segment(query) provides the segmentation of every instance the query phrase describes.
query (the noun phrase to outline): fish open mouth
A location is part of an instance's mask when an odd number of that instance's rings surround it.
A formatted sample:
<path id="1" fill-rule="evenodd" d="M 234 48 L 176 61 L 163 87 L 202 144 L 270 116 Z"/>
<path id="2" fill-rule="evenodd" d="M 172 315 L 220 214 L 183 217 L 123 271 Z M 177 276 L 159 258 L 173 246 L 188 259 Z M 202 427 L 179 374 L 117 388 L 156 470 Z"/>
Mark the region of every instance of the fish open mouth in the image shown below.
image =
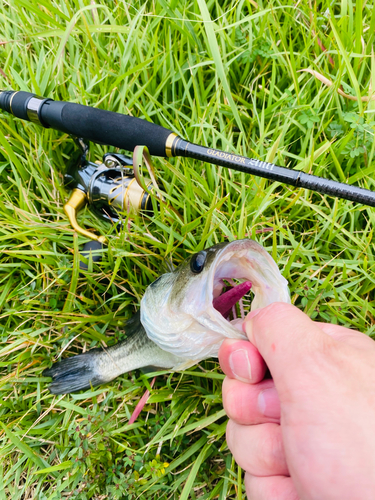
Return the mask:
<path id="1" fill-rule="evenodd" d="M 247 314 L 252 310 L 264 307 L 274 302 L 290 302 L 290 297 L 287 282 L 282 276 L 275 262 L 266 250 L 253 240 L 238 240 L 228 244 L 217 252 L 213 264 L 210 269 L 208 281 L 209 285 L 207 298 L 211 303 L 212 307 L 233 327 L 240 328 Z M 251 290 L 251 297 L 248 295 Z"/>
<path id="2" fill-rule="evenodd" d="M 255 293 L 258 288 L 259 282 L 259 256 L 254 257 L 254 251 L 253 247 L 254 243 L 247 239 L 246 243 L 242 242 L 234 242 L 225 247 L 219 255 L 212 270 L 212 306 L 216 310 L 228 321 L 239 319 L 244 319 L 250 309 L 249 305 L 248 294 L 252 288 Z"/>

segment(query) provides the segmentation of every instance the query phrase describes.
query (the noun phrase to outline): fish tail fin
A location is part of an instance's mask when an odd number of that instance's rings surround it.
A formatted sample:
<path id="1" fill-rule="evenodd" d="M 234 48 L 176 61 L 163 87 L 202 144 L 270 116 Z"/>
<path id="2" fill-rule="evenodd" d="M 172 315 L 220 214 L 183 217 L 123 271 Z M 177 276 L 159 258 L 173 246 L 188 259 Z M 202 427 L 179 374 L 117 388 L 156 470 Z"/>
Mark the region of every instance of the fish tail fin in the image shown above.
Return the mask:
<path id="1" fill-rule="evenodd" d="M 64 359 L 54 364 L 48 369 L 43 372 L 43 376 L 52 377 L 52 383 L 48 386 L 52 394 L 65 394 L 82 390 L 109 382 L 121 374 L 137 369 L 143 369 L 152 368 L 156 370 L 171 369 L 177 364 L 181 363 L 181 359 L 161 349 L 147 337 L 146 333 L 139 321 L 139 313 L 127 322 L 127 332 L 130 336 L 119 343 L 104 349 L 96 348 L 85 353 Z"/>
<path id="2" fill-rule="evenodd" d="M 98 369 L 98 360 L 104 352 L 100 349 L 94 349 L 85 353 L 61 360 L 61 361 L 53 364 L 51 368 L 47 369 L 43 372 L 43 376 L 51 377 L 53 380 L 49 387 L 50 392 L 54 394 L 65 394 L 78 391 L 82 389 L 88 389 L 92 386 L 96 386 L 102 384 L 111 380 L 111 378 L 107 379 Z"/>

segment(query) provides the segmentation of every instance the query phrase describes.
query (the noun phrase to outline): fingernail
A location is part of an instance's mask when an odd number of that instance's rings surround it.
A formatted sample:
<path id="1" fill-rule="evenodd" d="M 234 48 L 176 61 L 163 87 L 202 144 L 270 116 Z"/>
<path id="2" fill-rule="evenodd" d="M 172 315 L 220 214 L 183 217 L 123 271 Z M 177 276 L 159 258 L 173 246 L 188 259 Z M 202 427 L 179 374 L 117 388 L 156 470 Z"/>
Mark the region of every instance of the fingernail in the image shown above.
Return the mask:
<path id="1" fill-rule="evenodd" d="M 231 369 L 234 376 L 239 380 L 246 383 L 251 383 L 251 366 L 247 351 L 244 349 L 238 349 L 230 353 L 229 358 L 229 365 Z"/>
<path id="2" fill-rule="evenodd" d="M 280 418 L 280 403 L 279 399 L 278 394 L 275 388 L 264 389 L 259 395 L 258 398 L 258 406 L 260 413 L 269 418 Z"/>

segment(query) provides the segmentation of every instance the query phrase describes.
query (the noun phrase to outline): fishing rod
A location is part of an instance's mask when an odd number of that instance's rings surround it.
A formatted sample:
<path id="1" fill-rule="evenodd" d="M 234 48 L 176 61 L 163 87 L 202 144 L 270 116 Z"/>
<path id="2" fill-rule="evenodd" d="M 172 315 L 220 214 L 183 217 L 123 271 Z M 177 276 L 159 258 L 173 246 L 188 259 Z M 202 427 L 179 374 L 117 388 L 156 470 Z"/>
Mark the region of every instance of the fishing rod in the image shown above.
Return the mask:
<path id="1" fill-rule="evenodd" d="M 162 157 L 187 157 L 222 166 L 296 187 L 307 189 L 335 197 L 349 200 L 369 206 L 375 207 L 375 192 L 369 190 L 316 176 L 263 161 L 242 156 L 195 144 L 185 140 L 170 130 L 142 119 L 101 109 L 63 101 L 56 101 L 23 91 L 6 90 L 0 92 L 0 109 L 10 113 L 19 118 L 36 123 L 46 128 L 52 128 L 86 140 L 112 146 L 131 151 L 138 145 L 148 146 L 149 154 Z"/>

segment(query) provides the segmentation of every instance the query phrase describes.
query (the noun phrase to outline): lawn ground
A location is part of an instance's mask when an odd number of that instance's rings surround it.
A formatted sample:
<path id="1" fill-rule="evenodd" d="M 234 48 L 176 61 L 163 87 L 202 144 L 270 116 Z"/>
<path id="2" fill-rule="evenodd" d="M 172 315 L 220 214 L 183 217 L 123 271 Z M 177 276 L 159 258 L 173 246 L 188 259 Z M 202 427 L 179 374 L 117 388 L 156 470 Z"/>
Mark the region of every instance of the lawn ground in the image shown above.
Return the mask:
<path id="1" fill-rule="evenodd" d="M 292 302 L 316 320 L 330 321 L 374 335 L 374 209 L 187 159 L 155 159 L 155 167 L 166 199 L 180 215 L 163 207 L 152 217 L 133 220 L 130 232 L 120 232 L 85 209 L 78 218 L 81 224 L 108 235 L 109 243 L 100 265 L 91 264 L 83 277 L 78 272 L 78 251 L 87 240 L 75 234 L 61 208 L 69 195 L 63 186 L 63 175 L 74 145 L 68 135 L 0 114 L 0 122 L 0 499 L 220 499 L 244 499 L 243 472 L 234 462 L 225 444 L 226 419 L 221 402 L 222 374 L 216 360 L 209 360 L 185 372 L 158 376 L 148 402 L 135 424 L 127 424 L 137 403 L 152 381 L 136 372 L 95 389 L 68 396 L 50 395 L 43 372 L 62 353 L 64 358 L 101 345 L 111 345 L 124 337 L 123 324 L 138 308 L 146 286 L 171 265 L 216 242 L 251 236 L 267 248 L 290 283 Z M 31 91 L 42 95 L 142 117 L 166 127 L 194 142 L 375 190 L 374 138 L 375 102 L 368 99 L 375 86 L 375 11 L 373 1 L 301 2 L 240 0 L 171 2 L 68 0 L 64 1 L 0 0 L 0 88 Z M 97 160 L 112 148 L 91 144 L 90 159 Z M 334 83 L 330 87 L 320 82 L 319 74 Z"/>

